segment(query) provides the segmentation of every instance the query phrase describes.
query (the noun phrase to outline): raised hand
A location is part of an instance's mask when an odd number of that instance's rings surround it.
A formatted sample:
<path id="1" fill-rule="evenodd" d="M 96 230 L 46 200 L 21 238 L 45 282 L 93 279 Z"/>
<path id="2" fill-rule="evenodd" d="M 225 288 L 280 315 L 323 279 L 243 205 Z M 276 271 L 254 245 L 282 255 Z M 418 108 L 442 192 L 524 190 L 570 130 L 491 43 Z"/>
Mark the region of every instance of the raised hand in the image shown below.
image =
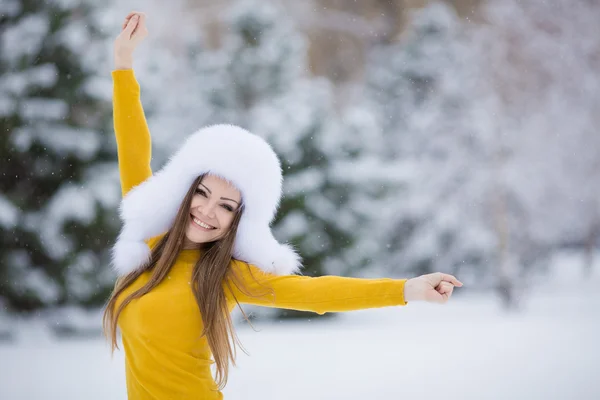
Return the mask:
<path id="1" fill-rule="evenodd" d="M 454 287 L 460 287 L 464 284 L 451 275 L 438 272 L 410 279 L 406 282 L 404 290 L 404 297 L 407 302 L 416 301 L 423 301 L 444 304 L 451 297 Z"/>
<path id="2" fill-rule="evenodd" d="M 115 40 L 114 45 L 114 51 L 115 69 L 128 69 L 132 68 L 133 60 L 133 53 L 139 44 L 149 34 L 146 25 L 146 15 L 142 12 L 131 12 L 126 17 L 122 26 L 122 30 Z"/>

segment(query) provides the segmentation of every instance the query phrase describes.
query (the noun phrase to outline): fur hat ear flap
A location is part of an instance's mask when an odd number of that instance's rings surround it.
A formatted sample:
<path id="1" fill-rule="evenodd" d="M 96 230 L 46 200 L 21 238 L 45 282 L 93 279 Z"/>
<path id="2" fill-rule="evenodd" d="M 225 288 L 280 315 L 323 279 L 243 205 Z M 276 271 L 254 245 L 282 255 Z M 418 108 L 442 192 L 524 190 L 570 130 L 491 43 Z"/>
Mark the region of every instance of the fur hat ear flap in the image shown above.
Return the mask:
<path id="1" fill-rule="evenodd" d="M 249 219 L 242 219 L 239 224 L 234 247 L 234 258 L 256 265 L 266 272 L 278 275 L 288 275 L 298 273 L 301 267 L 301 258 L 297 253 L 290 245 L 279 243 L 274 237 L 268 225 Z"/>
<path id="2" fill-rule="evenodd" d="M 147 263 L 150 257 L 150 249 L 142 239 L 148 239 L 167 232 L 174 222 L 182 201 L 196 177 L 193 173 L 188 177 L 179 176 L 179 180 L 171 178 L 176 169 L 170 162 L 165 168 L 149 178 L 144 182 L 130 190 L 122 201 L 120 208 L 120 216 L 126 223 L 115 244 L 112 252 L 113 268 L 121 275 L 126 274 L 133 271 Z"/>
<path id="3" fill-rule="evenodd" d="M 146 243 L 134 240 L 128 240 L 120 235 L 118 240 L 112 250 L 112 264 L 115 271 L 121 276 L 125 275 L 146 264 L 150 261 L 151 254 L 151 250 Z"/>

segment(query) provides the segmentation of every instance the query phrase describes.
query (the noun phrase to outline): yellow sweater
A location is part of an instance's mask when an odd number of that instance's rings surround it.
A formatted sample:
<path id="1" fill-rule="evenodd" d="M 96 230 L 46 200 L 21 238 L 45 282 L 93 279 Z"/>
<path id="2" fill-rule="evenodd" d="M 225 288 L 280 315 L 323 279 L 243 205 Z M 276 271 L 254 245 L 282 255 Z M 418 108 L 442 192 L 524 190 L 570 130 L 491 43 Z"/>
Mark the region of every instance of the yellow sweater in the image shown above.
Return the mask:
<path id="1" fill-rule="evenodd" d="M 148 294 L 131 302 L 122 312 L 118 322 L 122 337 L 125 359 L 127 390 L 129 400 L 174 399 L 223 399 L 222 393 L 217 391 L 210 367 L 213 362 L 206 338 L 200 337 L 203 327 L 201 316 L 190 286 L 192 269 L 199 256 L 198 250 L 182 250 L 167 278 Z M 240 303 L 313 312 L 320 314 L 400 305 L 404 305 L 404 279 L 365 279 L 330 276 L 316 277 L 298 276 L 278 276 L 266 273 L 256 267 L 233 259 L 230 265 L 242 279 L 248 291 L 259 296 L 249 296 L 232 286 L 234 293 L 226 291 L 230 312 L 235 306 L 234 295 Z M 114 70 L 112 74 L 114 85 L 113 109 L 122 191 L 123 195 L 150 176 L 151 140 L 140 98 L 140 88 L 132 70 Z M 148 282 L 150 274 L 145 273 L 120 295 L 118 304 L 129 294 Z M 266 294 L 265 285 L 273 290 Z"/>

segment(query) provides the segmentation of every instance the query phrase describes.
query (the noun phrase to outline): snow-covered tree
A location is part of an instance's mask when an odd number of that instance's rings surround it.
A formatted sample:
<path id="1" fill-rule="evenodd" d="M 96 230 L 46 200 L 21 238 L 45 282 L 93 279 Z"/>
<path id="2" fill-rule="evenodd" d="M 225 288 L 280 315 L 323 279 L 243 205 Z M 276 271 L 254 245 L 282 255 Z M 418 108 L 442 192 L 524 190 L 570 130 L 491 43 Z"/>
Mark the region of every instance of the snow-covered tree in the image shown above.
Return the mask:
<path id="1" fill-rule="evenodd" d="M 486 221 L 486 204 L 490 202 L 487 181 L 490 171 L 488 159 L 492 145 L 488 122 L 480 111 L 481 95 L 479 91 L 476 57 L 472 50 L 462 22 L 451 6 L 441 2 L 433 2 L 426 7 L 412 13 L 405 33 L 399 42 L 378 47 L 372 55 L 367 71 L 367 92 L 379 111 L 385 134 L 386 153 L 384 154 L 396 168 L 398 190 L 393 191 L 373 218 L 379 235 L 371 239 L 386 244 L 388 251 L 379 261 L 383 267 L 404 274 L 416 274 L 445 271 L 459 274 L 469 283 L 469 274 L 474 274 L 473 279 L 484 279 L 489 274 L 495 253 L 496 239 Z"/>
<path id="2" fill-rule="evenodd" d="M 554 248 L 562 245 L 597 246 L 598 238 L 598 139 L 598 53 L 600 46 L 597 21 L 600 14 L 600 6 L 594 3 L 558 1 L 532 4 L 516 1 L 488 0 L 481 8 L 482 25 L 468 24 L 459 20 L 448 5 L 434 2 L 414 14 L 400 43 L 377 48 L 368 71 L 369 96 L 378 106 L 385 129 L 387 156 L 398 162 L 399 177 L 406 179 L 396 197 L 401 207 L 380 221 L 385 233 L 379 240 L 389 237 L 390 259 L 384 264 L 404 266 L 418 272 L 451 269 L 465 278 L 465 266 L 495 286 L 509 307 L 516 304 L 523 285 Z"/>
<path id="3" fill-rule="evenodd" d="M 120 195 L 115 165 L 114 141 L 110 128 L 110 86 L 93 71 L 105 63 L 106 55 L 90 2 L 5 0 L 0 4 L 0 125 L 2 132 L 0 137 L 0 291 L 3 302 L 13 310 L 31 310 L 41 307 L 73 303 L 86 304 L 101 304 L 113 282 L 107 251 L 117 229 L 115 210 Z"/>
<path id="4" fill-rule="evenodd" d="M 557 0 L 537 3 L 489 0 L 483 3 L 482 13 L 485 23 L 474 32 L 482 58 L 481 69 L 494 96 L 492 112 L 496 115 L 498 132 L 502 138 L 503 151 L 507 154 L 501 168 L 502 185 L 517 199 L 526 218 L 512 218 L 512 223 L 507 228 L 508 245 L 527 262 L 533 261 L 539 254 L 560 246 L 587 247 L 588 253 L 593 255 L 592 248 L 600 245 L 600 162 L 600 136 L 597 129 L 600 124 L 600 76 L 598 72 L 600 65 L 600 3 L 594 2 Z"/>

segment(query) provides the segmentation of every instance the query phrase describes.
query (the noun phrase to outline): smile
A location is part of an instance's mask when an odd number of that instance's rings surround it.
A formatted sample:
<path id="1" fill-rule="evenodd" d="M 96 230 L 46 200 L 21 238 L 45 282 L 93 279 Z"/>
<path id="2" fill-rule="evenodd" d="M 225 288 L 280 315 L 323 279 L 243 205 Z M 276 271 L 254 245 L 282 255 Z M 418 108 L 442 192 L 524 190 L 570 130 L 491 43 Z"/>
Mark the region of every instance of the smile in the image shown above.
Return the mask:
<path id="1" fill-rule="evenodd" d="M 192 223 L 193 221 L 194 225 L 205 230 L 211 230 L 216 229 L 216 228 L 205 223 L 196 218 L 192 215 L 191 214 Z"/>

